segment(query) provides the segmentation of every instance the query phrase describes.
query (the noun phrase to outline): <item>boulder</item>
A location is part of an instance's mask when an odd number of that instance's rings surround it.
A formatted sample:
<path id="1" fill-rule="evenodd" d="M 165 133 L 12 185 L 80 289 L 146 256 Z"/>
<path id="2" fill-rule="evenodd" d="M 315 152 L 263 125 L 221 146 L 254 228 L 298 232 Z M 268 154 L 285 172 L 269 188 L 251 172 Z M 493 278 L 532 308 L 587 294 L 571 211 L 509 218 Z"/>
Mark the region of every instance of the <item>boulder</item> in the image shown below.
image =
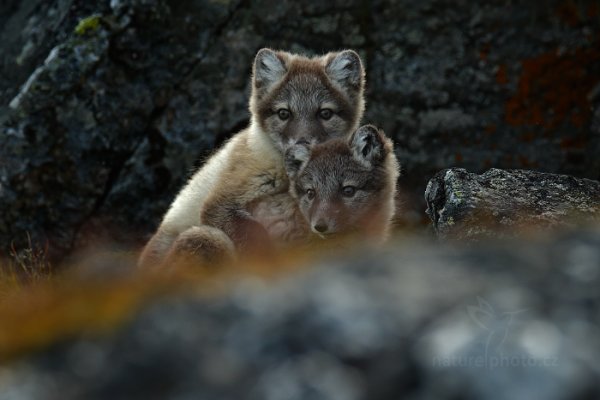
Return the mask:
<path id="1" fill-rule="evenodd" d="M 71 249 L 108 236 L 114 241 L 120 239 L 130 245 L 152 226 L 164 211 L 165 201 L 173 197 L 195 160 L 214 146 L 214 131 L 196 117 L 210 107 L 199 104 L 221 98 L 204 82 L 182 83 L 212 45 L 201 38 L 211 38 L 230 17 L 235 3 L 200 2 L 192 7 L 171 7 L 162 1 L 112 1 L 109 5 L 98 5 L 97 10 L 84 18 L 69 10 L 78 8 L 70 2 L 57 2 L 51 7 L 40 6 L 30 19 L 59 18 L 49 25 L 36 28 L 51 30 L 46 35 L 56 35 L 60 38 L 23 84 L 10 103 L 0 137 L 0 199 L 0 239 L 4 252 L 13 245 L 18 249 L 33 245 L 49 249 L 48 257 L 54 261 L 61 259 Z M 155 201 L 158 193 L 165 196 L 162 201 Z M 196 104 L 185 106 L 189 99 Z M 31 33 L 25 27 L 23 35 Z"/>
<path id="2" fill-rule="evenodd" d="M 441 238 L 468 239 L 493 238 L 505 235 L 513 235 L 532 230 L 564 229 L 582 224 L 592 224 L 600 222 L 600 182 L 587 179 L 580 179 L 565 175 L 551 174 L 525 170 L 509 170 L 491 169 L 482 174 L 474 174 L 460 168 L 442 170 L 429 181 L 425 194 L 427 205 L 427 213 L 431 219 L 436 234 Z"/>
<path id="3" fill-rule="evenodd" d="M 195 286 L 194 291 L 163 293 L 144 301 L 129 319 L 114 326 L 110 322 L 123 302 L 131 302 L 140 283 L 114 283 L 101 292 L 86 290 L 86 282 L 80 283 L 75 299 L 64 284 L 54 289 L 53 301 L 47 307 L 40 301 L 27 302 L 28 318 L 5 320 L 6 311 L 0 308 L 0 351 L 6 351 L 11 339 L 23 346 L 23 336 L 30 337 L 36 350 L 23 351 L 0 368 L 0 399 L 47 399 L 56 396 L 73 399 L 145 398 L 210 399 L 427 399 L 450 398 L 491 400 L 510 399 L 576 399 L 597 397 L 600 387 L 597 377 L 600 355 L 600 336 L 596 319 L 600 312 L 600 232 L 596 228 L 529 242 L 489 243 L 476 247 L 459 244 L 452 246 L 406 238 L 379 252 L 358 247 L 348 254 L 312 262 L 292 274 L 269 279 L 246 275 L 231 281 L 215 294 L 214 283 Z M 41 326 L 65 332 L 42 346 L 48 333 L 39 330 Z M 34 331 L 16 338 L 7 322 L 19 324 L 18 332 Z M 97 326 L 74 328 L 82 318 Z M 33 287 L 30 299 L 40 298 Z M 86 319 L 81 308 L 95 317 Z M 68 322 L 57 329 L 57 320 Z"/>

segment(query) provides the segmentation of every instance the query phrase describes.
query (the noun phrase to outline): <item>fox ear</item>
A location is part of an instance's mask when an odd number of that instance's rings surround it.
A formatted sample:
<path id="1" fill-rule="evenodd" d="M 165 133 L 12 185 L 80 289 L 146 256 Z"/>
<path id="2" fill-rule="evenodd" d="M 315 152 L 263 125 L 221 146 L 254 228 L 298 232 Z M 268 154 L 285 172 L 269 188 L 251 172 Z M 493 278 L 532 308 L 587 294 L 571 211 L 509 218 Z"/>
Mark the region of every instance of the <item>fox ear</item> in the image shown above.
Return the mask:
<path id="1" fill-rule="evenodd" d="M 287 71 L 284 58 L 283 53 L 278 53 L 270 49 L 262 48 L 256 55 L 253 67 L 253 87 L 260 92 L 263 92 L 267 90 L 284 76 Z"/>
<path id="2" fill-rule="evenodd" d="M 284 162 L 287 175 L 291 179 L 295 178 L 304 167 L 308 161 L 310 157 L 310 151 L 308 143 L 298 143 L 289 148 L 285 153 L 285 157 Z"/>
<path id="3" fill-rule="evenodd" d="M 330 53 L 327 58 L 326 65 L 326 73 L 331 79 L 343 88 L 348 89 L 360 90 L 364 84 L 364 71 L 360 57 L 354 50 L 345 50 L 338 53 Z"/>
<path id="4" fill-rule="evenodd" d="M 366 125 L 359 128 L 350 138 L 350 148 L 351 148 L 355 159 L 356 159 L 362 164 L 370 168 L 379 163 L 385 158 L 384 137 L 382 132 L 372 125 Z"/>

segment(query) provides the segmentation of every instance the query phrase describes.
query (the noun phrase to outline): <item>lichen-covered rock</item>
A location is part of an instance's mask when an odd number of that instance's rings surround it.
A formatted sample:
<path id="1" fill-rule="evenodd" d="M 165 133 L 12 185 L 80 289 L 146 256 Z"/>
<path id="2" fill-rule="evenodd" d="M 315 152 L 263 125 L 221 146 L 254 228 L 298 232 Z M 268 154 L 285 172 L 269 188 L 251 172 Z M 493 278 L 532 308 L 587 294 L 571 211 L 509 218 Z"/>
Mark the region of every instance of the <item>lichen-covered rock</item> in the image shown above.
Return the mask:
<path id="1" fill-rule="evenodd" d="M 597 0 L 534 2 L 454 2 L 426 0 L 306 2 L 228 1 L 121 0 L 94 2 L 75 0 L 7 0 L 0 7 L 0 242 L 3 253 L 13 242 L 17 249 L 27 245 L 28 233 L 36 245 L 48 243 L 56 256 L 64 255 L 72 246 L 105 236 L 122 243 L 140 243 L 154 229 L 182 183 L 214 147 L 248 123 L 248 85 L 252 59 L 259 48 L 266 46 L 311 54 L 343 48 L 355 48 L 365 60 L 368 82 L 366 121 L 382 127 L 394 140 L 404 172 L 400 182 L 403 210 L 397 215 L 408 225 L 422 221 L 422 193 L 429 177 L 441 169 L 456 165 L 478 172 L 491 168 L 526 168 L 598 179 L 598 139 L 592 128 L 592 112 L 598 100 L 600 77 L 599 22 Z"/>
<path id="2" fill-rule="evenodd" d="M 496 237 L 500 235 L 514 235 L 523 231 L 571 227 L 581 224 L 591 224 L 600 222 L 600 182 L 587 179 L 580 179 L 565 175 L 550 174 L 524 170 L 506 170 L 492 169 L 480 175 L 468 172 L 464 169 L 455 168 L 442 171 L 432 178 L 428 184 L 425 194 L 427 209 L 437 235 L 442 238 L 476 239 L 483 237 Z"/>
<path id="3" fill-rule="evenodd" d="M 142 307 L 142 311 L 111 334 L 96 335 L 94 331 L 57 338 L 54 345 L 2 365 L 0 372 L 0 398 L 29 400 L 55 398 L 84 399 L 278 399 L 469 399 L 489 400 L 512 399 L 569 399 L 596 398 L 600 390 L 597 374 L 600 356 L 600 336 L 597 323 L 600 310 L 600 230 L 575 233 L 542 241 L 449 248 L 435 243 L 410 242 L 398 243 L 382 252 L 362 251 L 316 263 L 313 268 L 271 282 L 254 277 L 242 278 L 221 294 L 197 296 L 185 295 L 158 298 Z M 105 293 L 106 310 L 120 307 L 110 288 Z M 4 343 L 9 336 L 0 318 L 0 337 Z M 52 303 L 65 313 L 66 309 L 59 298 Z M 36 314 L 23 323 L 35 328 Z M 44 314 L 44 323 L 50 326 L 49 316 Z"/>
<path id="4" fill-rule="evenodd" d="M 91 2 L 78 0 L 62 1 L 26 0 L 6 0 L 0 7 L 0 43 L 2 54 L 0 61 L 0 122 L 5 117 L 9 103 L 19 93 L 21 85 L 25 83 L 30 75 L 44 62 L 52 48 L 66 40 L 77 26 L 79 22 L 97 13 L 104 13 L 109 10 L 108 1 L 98 2 Z"/>
<path id="5" fill-rule="evenodd" d="M 17 249 L 28 244 L 28 235 L 36 246 L 49 245 L 49 258 L 56 260 L 75 244 L 84 242 L 88 236 L 99 238 L 103 228 L 113 227 L 124 234 L 140 233 L 140 227 L 126 224 L 127 216 L 138 215 L 141 222 L 164 211 L 149 199 L 151 192 L 164 191 L 166 195 L 175 191 L 176 187 L 167 185 L 170 174 L 166 166 L 157 172 L 151 167 L 155 156 L 181 172 L 188 168 L 195 156 L 182 157 L 171 153 L 164 161 L 160 154 L 169 151 L 159 131 L 161 123 L 161 111 L 177 98 L 173 92 L 209 46 L 186 40 L 189 35 L 211 35 L 229 15 L 233 4 L 207 3 L 196 20 L 191 20 L 183 9 L 172 9 L 163 1 L 113 2 L 104 14 L 95 14 L 79 21 L 64 41 L 53 48 L 43 64 L 34 71 L 10 103 L 12 111 L 0 137 L 0 197 L 0 238 L 4 252 L 13 244 Z M 172 147 L 181 148 L 205 141 L 200 150 L 212 147 L 213 140 L 200 124 L 186 124 L 186 136 L 177 142 L 178 130 L 170 131 Z M 122 184 L 129 176 L 126 172 L 127 166 L 137 161 L 141 178 Z M 119 198 L 115 192 L 124 185 L 128 198 Z M 140 147 L 150 151 L 144 158 L 135 158 Z M 118 203 L 107 203 L 109 197 Z M 121 212 L 128 208 L 134 212 Z"/>

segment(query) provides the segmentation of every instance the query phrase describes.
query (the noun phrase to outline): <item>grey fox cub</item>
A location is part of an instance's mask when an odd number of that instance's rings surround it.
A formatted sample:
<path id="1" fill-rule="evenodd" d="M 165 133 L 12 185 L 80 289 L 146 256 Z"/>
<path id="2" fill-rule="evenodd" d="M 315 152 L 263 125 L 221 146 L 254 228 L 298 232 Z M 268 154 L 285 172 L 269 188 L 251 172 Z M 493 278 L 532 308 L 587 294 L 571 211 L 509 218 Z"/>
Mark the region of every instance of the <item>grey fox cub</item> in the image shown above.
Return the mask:
<path id="1" fill-rule="evenodd" d="M 386 239 L 389 233 L 395 209 L 396 182 L 399 175 L 399 165 L 393 151 L 393 142 L 378 129 L 370 125 L 360 127 L 349 139 L 333 139 L 311 147 L 306 143 L 299 143 L 288 150 L 285 157 L 286 170 L 290 178 L 290 195 L 296 199 L 298 208 L 313 233 L 323 237 L 339 234 L 352 234 L 381 241 Z"/>

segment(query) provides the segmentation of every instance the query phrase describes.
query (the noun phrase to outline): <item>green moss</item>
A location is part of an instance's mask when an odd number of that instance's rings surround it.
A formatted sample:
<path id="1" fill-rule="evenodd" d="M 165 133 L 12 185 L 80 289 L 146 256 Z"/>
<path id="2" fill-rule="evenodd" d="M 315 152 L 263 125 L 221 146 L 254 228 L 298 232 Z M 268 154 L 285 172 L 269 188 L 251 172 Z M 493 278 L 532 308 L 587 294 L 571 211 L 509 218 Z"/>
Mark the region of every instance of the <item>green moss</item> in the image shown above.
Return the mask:
<path id="1" fill-rule="evenodd" d="M 75 28 L 75 33 L 79 35 L 83 35 L 90 32 L 97 30 L 100 24 L 101 17 L 98 15 L 94 15 L 80 20 L 78 24 Z"/>
<path id="2" fill-rule="evenodd" d="M 462 191 L 458 190 L 455 190 L 451 192 L 451 196 L 449 200 L 449 201 L 454 204 L 460 204 L 463 202 L 464 194 Z"/>

